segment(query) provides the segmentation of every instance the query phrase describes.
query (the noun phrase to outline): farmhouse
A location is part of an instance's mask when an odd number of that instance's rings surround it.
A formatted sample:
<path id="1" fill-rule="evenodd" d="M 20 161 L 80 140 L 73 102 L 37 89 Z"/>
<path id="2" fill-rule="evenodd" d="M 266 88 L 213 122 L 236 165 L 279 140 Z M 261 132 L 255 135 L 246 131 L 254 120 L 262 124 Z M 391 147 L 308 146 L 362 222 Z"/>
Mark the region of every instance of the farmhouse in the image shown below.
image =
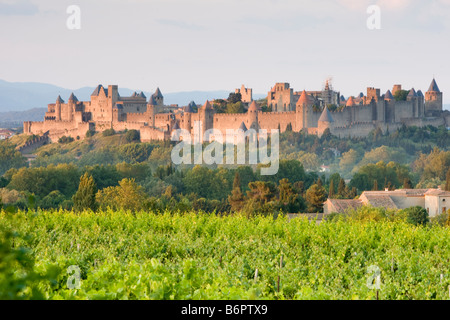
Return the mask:
<path id="1" fill-rule="evenodd" d="M 387 209 L 404 209 L 409 207 L 418 206 L 425 208 L 431 217 L 444 213 L 450 208 L 450 192 L 439 189 L 399 189 L 392 191 L 364 191 L 358 199 L 345 200 L 343 199 L 328 199 L 324 204 L 324 213 L 329 214 L 334 212 L 339 213 L 343 213 L 350 209 L 356 209 L 365 205 L 376 207 L 383 207 Z"/>

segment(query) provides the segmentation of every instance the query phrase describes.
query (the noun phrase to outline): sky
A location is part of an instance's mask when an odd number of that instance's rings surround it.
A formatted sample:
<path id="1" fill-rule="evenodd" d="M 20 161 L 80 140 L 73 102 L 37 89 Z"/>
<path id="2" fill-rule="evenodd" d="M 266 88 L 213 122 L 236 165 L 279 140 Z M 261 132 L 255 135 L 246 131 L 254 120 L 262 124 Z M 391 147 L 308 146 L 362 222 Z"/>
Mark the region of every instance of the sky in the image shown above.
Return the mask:
<path id="1" fill-rule="evenodd" d="M 232 91 L 244 84 L 256 93 L 267 93 L 276 82 L 289 82 L 295 91 L 322 89 L 327 78 L 331 78 L 333 87 L 346 97 L 365 92 L 367 87 L 380 88 L 383 94 L 395 84 L 402 84 L 404 89 L 427 90 L 433 77 L 444 94 L 444 103 L 450 103 L 450 57 L 450 0 L 190 0 L 0 0 L 0 79 L 13 82 L 44 82 L 72 89 L 88 86 L 115 84 L 135 90 L 153 91 L 157 86 L 164 92 L 226 90 Z M 80 29 L 71 30 L 65 25 L 70 15 L 66 11 L 71 4 L 80 7 Z M 372 4 L 380 8 L 380 29 L 369 29 L 366 24 L 371 15 L 366 9 Z"/>

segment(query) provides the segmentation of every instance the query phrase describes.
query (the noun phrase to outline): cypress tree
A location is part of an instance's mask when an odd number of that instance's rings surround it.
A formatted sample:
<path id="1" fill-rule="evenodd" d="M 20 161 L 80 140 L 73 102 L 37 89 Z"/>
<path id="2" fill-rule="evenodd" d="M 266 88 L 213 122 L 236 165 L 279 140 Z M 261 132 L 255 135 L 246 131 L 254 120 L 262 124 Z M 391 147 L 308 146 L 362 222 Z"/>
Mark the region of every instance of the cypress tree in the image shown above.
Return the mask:
<path id="1" fill-rule="evenodd" d="M 335 196 L 334 183 L 333 179 L 331 179 L 329 189 L 329 193 L 328 197 L 331 198 L 333 198 Z"/>
<path id="2" fill-rule="evenodd" d="M 406 189 L 412 189 L 412 184 L 410 179 L 406 178 L 405 177 L 403 184 L 403 188 Z"/>
<path id="3" fill-rule="evenodd" d="M 89 209 L 93 211 L 97 210 L 97 205 L 96 198 L 97 188 L 95 183 L 93 177 L 86 172 L 80 179 L 80 182 L 78 190 L 72 199 L 74 203 L 74 211 L 78 212 Z"/>
<path id="4" fill-rule="evenodd" d="M 378 191 L 378 184 L 377 180 L 374 180 L 374 182 L 373 186 L 372 191 Z"/>
<path id="5" fill-rule="evenodd" d="M 346 196 L 346 192 L 345 188 L 346 188 L 345 182 L 343 178 L 341 178 L 338 186 L 338 195 L 340 195 L 340 196 L 345 198 Z"/>
<path id="6" fill-rule="evenodd" d="M 242 209 L 244 205 L 244 196 L 241 190 L 241 186 L 240 177 L 238 172 L 236 172 L 235 175 L 233 183 L 233 188 L 230 196 L 228 196 L 228 201 L 230 204 L 233 211 L 238 211 Z"/>
<path id="7" fill-rule="evenodd" d="M 450 191 L 450 168 L 449 168 L 446 175 L 446 185 L 445 189 L 446 191 Z"/>

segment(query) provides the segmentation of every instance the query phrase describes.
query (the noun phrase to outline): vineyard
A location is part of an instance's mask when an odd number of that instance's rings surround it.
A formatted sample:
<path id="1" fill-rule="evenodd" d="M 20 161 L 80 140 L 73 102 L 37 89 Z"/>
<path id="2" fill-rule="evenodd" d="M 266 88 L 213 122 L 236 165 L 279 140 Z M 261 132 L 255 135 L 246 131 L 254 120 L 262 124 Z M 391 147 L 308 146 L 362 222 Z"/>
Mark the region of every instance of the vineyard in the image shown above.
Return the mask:
<path id="1" fill-rule="evenodd" d="M 2 212 L 0 216 L 0 299 L 254 299 L 377 299 L 434 299 L 448 299 L 450 280 L 450 229 L 438 226 L 414 226 L 402 221 L 342 221 L 316 223 L 305 219 L 295 219 L 266 217 L 222 216 L 198 213 L 182 214 L 167 213 L 163 214 L 104 211 L 99 213 L 86 212 L 79 214 L 61 211 L 32 211 L 13 214 Z M 75 276 L 79 270 L 80 282 Z"/>

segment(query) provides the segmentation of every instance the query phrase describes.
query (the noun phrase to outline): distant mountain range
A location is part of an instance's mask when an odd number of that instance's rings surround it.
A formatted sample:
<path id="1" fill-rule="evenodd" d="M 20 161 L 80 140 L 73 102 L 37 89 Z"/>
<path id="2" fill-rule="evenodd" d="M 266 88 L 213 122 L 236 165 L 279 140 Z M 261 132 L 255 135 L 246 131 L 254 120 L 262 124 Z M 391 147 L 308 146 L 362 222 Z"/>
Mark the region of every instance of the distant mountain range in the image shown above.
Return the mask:
<path id="1" fill-rule="evenodd" d="M 0 112 L 15 111 L 23 111 L 38 108 L 46 108 L 49 103 L 55 102 L 58 95 L 61 95 L 62 99 L 66 101 L 72 92 L 75 94 L 80 101 L 89 101 L 91 93 L 94 91 L 95 87 L 85 87 L 78 89 L 68 89 L 49 84 L 29 82 L 8 82 L 0 79 Z M 225 90 L 219 91 L 196 91 L 186 92 L 164 93 L 164 88 L 160 88 L 163 94 L 165 105 L 177 104 L 183 106 L 187 105 L 190 101 L 194 101 L 198 104 L 202 104 L 207 100 L 223 98 L 227 98 L 230 92 Z M 119 93 L 123 96 L 130 96 L 135 90 L 119 87 Z M 143 92 L 148 98 L 154 92 Z M 266 96 L 258 94 L 253 98 L 257 99 Z M 0 123 L 4 115 L 0 114 Z"/>

